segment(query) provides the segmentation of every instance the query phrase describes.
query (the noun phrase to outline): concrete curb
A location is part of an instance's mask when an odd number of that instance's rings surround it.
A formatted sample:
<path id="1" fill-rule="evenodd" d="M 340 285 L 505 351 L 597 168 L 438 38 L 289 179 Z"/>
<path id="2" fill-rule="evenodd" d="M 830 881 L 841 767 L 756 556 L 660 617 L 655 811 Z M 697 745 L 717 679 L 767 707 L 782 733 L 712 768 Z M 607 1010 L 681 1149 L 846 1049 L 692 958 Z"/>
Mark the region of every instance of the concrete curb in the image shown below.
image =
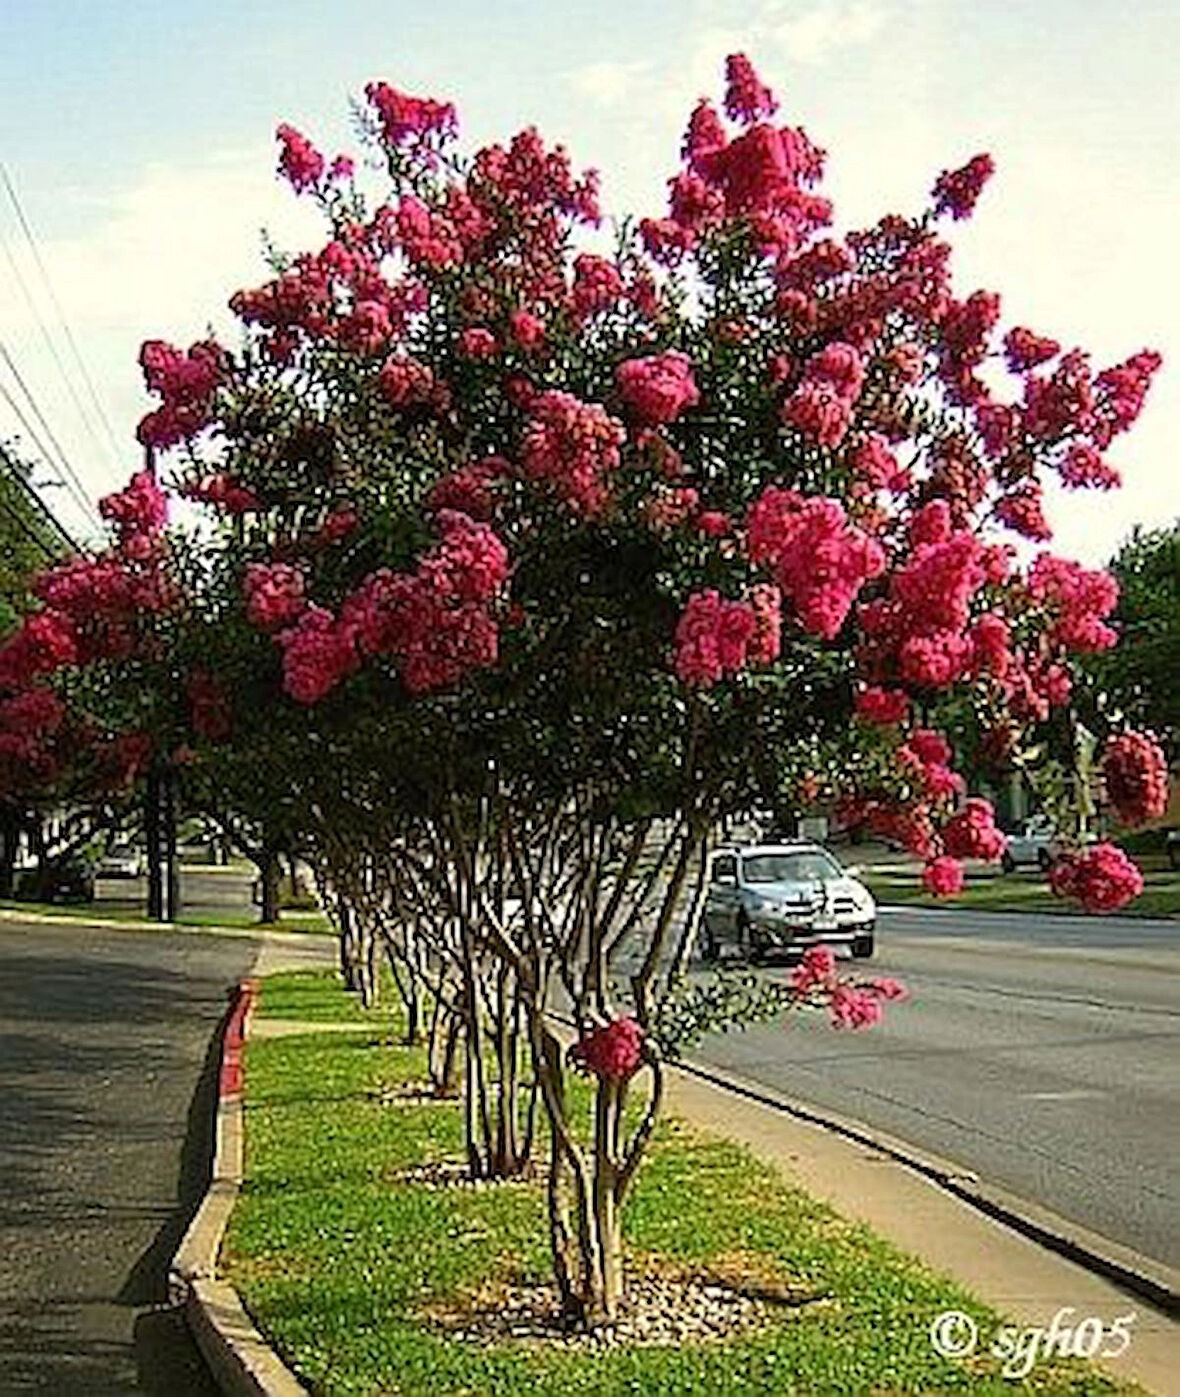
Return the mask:
<path id="1" fill-rule="evenodd" d="M 243 1177 L 242 1054 L 258 989 L 258 980 L 244 980 L 234 988 L 222 1031 L 214 1150 L 211 1183 L 170 1265 L 169 1288 L 177 1303 L 182 1303 L 191 1332 L 221 1391 L 229 1397 L 305 1397 L 306 1391 L 254 1327 L 234 1288 L 216 1275 L 218 1253 Z"/>
<path id="2" fill-rule="evenodd" d="M 687 1073 L 737 1095 L 834 1132 L 906 1165 L 971 1206 L 1050 1250 L 1119 1285 L 1173 1318 L 1180 1317 L 1180 1272 L 1104 1237 L 1047 1209 L 980 1180 L 975 1173 L 860 1122 L 831 1113 L 697 1061 L 681 1060 L 673 1065 Z"/>
<path id="3" fill-rule="evenodd" d="M 207 925 L 148 920 L 144 918 L 130 919 L 61 915 L 10 908 L 0 908 L 0 922 L 31 923 L 47 926 L 79 930 L 96 929 L 127 932 L 205 933 L 238 936 L 254 936 L 258 933 L 251 927 L 234 927 L 211 924 Z"/>

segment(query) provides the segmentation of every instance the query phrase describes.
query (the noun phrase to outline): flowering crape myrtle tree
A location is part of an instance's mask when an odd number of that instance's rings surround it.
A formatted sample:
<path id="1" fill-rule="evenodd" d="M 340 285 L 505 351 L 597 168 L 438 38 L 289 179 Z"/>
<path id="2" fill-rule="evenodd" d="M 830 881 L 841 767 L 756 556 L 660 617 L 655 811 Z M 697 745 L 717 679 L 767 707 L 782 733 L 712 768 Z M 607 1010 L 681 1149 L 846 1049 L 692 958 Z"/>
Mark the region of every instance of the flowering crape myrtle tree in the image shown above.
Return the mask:
<path id="1" fill-rule="evenodd" d="M 1097 373 L 1086 356 L 1018 326 L 1002 334 L 998 296 L 954 288 L 944 221 L 968 217 L 992 168 L 986 155 L 937 179 L 930 209 L 836 237 L 821 184 L 825 157 L 801 129 L 780 124 L 776 100 L 740 54 L 728 60 L 723 114 L 703 99 L 691 115 L 665 216 L 622 225 L 604 246 L 596 182 L 533 131 L 461 158 L 452 106 L 371 83 L 363 115 L 377 165 L 366 175 L 280 126 L 280 171 L 329 223 L 323 248 L 274 262 L 272 279 L 230 301 L 247 330 L 241 347 L 145 345 L 141 364 L 158 405 L 139 426 L 144 445 L 167 456 L 171 482 L 208 515 L 170 677 L 188 696 L 196 761 L 248 764 L 341 887 L 360 875 L 427 939 L 418 951 L 465 1027 L 469 1131 L 506 1138 L 492 1118 L 512 1050 L 483 1062 L 481 1015 L 526 1043 L 549 1130 L 549 1225 L 562 1310 L 575 1323 L 611 1320 L 623 1298 L 620 1215 L 661 1106 L 661 1060 L 703 1027 L 790 1005 L 825 1004 L 837 1025 L 870 1024 L 898 985 L 841 975 L 829 954 L 810 954 L 785 990 L 686 987 L 681 973 L 703 905 L 706 842 L 718 819 L 767 804 L 801 809 L 820 801 L 902 843 L 925 861 L 927 887 L 953 895 L 969 858 L 999 859 L 1005 845 L 988 802 L 968 794 L 960 753 L 1034 767 L 1040 728 L 1068 703 L 1074 658 L 1113 645 L 1114 582 L 1044 549 L 1020 564 L 1013 541 L 1048 542 L 1040 495 L 1049 472 L 1077 489 L 1118 483 L 1102 453 L 1136 417 L 1159 358 L 1147 352 Z M 1111 910 L 1136 893 L 1139 875 L 1117 848 L 1069 854 L 1054 885 L 1089 908 Z M 1127 809 L 1150 814 L 1159 801 L 1155 747 L 1128 733 L 1109 756 Z M 595 1098 L 590 1123 L 575 1119 L 569 1066 L 588 1073 Z M 630 1135 L 624 1108 L 643 1077 L 651 1084 Z M 572 1011 L 578 1041 L 565 1053 L 554 1009 Z M 42 672 L 76 662 L 64 649 Z"/>
<path id="2" fill-rule="evenodd" d="M 70 557 L 33 577 L 32 590 L 38 602 L 0 642 L 0 805 L 70 812 L 64 825 L 68 847 L 81 847 L 99 826 L 113 827 L 125 816 L 130 799 L 148 771 L 169 749 L 158 738 L 165 727 L 172 645 L 185 605 L 165 531 L 167 505 L 164 493 L 147 472 L 139 472 L 127 487 L 100 502 L 111 533 L 109 547 L 95 554 Z M 34 844 L 38 843 L 40 819 L 32 820 Z"/>

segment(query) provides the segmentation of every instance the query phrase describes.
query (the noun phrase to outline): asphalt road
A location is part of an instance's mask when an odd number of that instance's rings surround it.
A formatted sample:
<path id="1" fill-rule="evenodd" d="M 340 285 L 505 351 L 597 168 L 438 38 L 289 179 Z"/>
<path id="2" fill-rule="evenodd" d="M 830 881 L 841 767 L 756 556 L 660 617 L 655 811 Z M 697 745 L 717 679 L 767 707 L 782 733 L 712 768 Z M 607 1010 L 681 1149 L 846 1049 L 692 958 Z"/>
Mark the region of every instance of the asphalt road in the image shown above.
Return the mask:
<path id="1" fill-rule="evenodd" d="M 888 1132 L 1169 1266 L 1180 1263 L 1180 922 L 897 909 L 880 915 L 877 958 L 856 967 L 904 980 L 912 999 L 887 1007 L 886 1023 L 863 1033 L 833 1032 L 819 1015 L 796 1015 L 786 1023 L 708 1039 L 695 1055 L 743 1077 Z"/>
<path id="2" fill-rule="evenodd" d="M 64 923 L 60 926 L 0 924 L 0 1393 L 90 1397 L 144 1391 L 179 1397 L 213 1397 L 215 1390 L 195 1354 L 179 1316 L 166 1305 L 166 1267 L 205 1187 L 214 1085 L 210 1043 L 229 985 L 249 969 L 257 947 L 253 937 L 91 932 Z"/>
<path id="3" fill-rule="evenodd" d="M 251 867 L 236 865 L 222 868 L 180 865 L 180 900 L 182 912 L 210 915 L 231 914 L 238 918 L 256 916 L 258 909 L 251 903 L 251 888 L 256 874 Z M 102 878 L 97 881 L 97 899 L 90 907 L 96 917 L 118 913 L 146 914 L 147 879 Z"/>

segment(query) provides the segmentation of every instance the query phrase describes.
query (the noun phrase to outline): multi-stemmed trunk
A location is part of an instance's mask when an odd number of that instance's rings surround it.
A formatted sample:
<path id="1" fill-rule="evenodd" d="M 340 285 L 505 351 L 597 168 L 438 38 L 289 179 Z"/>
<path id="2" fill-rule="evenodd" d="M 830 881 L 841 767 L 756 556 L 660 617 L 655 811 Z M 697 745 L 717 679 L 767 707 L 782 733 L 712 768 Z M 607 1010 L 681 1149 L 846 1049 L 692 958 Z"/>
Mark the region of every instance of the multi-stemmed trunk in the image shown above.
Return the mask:
<path id="1" fill-rule="evenodd" d="M 538 1016 L 533 1017 L 532 1036 L 535 1064 L 550 1127 L 550 1152 L 547 1185 L 547 1207 L 552 1260 L 563 1320 L 570 1327 L 593 1329 L 616 1321 L 624 1298 L 623 1206 L 649 1143 L 662 1100 L 662 1074 L 656 1053 L 649 1048 L 644 1059 L 652 1074 L 652 1091 L 639 1124 L 628 1140 L 623 1122 L 630 1085 L 624 1080 L 596 1077 L 592 1135 L 585 1147 L 576 1139 L 569 1113 L 560 1041 Z"/>
<path id="2" fill-rule="evenodd" d="M 530 1164 L 535 1120 L 536 1086 L 521 1081 L 523 1008 L 516 979 L 510 967 L 501 965 L 495 971 L 492 1001 L 487 1013 L 481 999 L 477 965 L 465 960 L 463 975 L 463 1033 L 466 1051 L 465 1097 L 465 1128 L 468 1162 L 472 1177 L 488 1179 L 518 1177 Z M 464 932 L 465 955 L 471 950 Z"/>

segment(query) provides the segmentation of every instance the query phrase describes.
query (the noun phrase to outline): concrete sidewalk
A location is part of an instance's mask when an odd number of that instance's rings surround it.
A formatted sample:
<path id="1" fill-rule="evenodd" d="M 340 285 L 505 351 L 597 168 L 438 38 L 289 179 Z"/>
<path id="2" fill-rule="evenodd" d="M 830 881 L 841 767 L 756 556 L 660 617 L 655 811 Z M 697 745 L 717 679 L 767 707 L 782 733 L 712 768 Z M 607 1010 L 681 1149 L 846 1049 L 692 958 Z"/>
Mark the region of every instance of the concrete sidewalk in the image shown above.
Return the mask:
<path id="1" fill-rule="evenodd" d="M 1132 1342 L 1124 1355 L 1105 1364 L 1113 1376 L 1138 1382 L 1161 1397 L 1180 1393 L 1180 1326 L 1141 1300 L 983 1214 L 911 1168 L 877 1150 L 675 1068 L 669 1071 L 669 1108 L 702 1130 L 739 1141 L 756 1155 L 847 1218 L 859 1220 L 936 1271 L 951 1278 L 1020 1325 L 1047 1326 L 1059 1309 L 1074 1307 L 1062 1322 L 1073 1326 L 1094 1315 L 1108 1328 L 1114 1318 L 1133 1313 Z"/>

